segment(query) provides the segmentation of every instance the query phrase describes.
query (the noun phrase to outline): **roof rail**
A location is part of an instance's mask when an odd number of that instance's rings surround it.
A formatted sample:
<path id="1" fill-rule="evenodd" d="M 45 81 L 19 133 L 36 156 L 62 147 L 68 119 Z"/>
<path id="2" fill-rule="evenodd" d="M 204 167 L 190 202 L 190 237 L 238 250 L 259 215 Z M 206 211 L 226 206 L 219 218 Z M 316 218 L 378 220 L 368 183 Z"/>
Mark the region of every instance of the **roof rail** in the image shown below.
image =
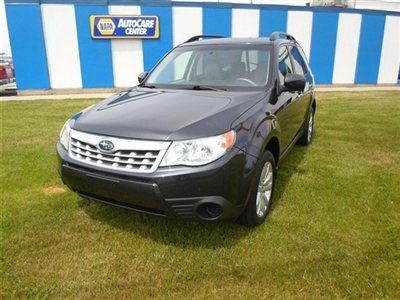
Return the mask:
<path id="1" fill-rule="evenodd" d="M 200 39 L 213 38 L 225 38 L 225 36 L 217 35 L 196 35 L 198 36 L 194 36 L 190 38 L 186 41 L 183 43 L 187 43 L 202 40 Z"/>
<path id="2" fill-rule="evenodd" d="M 296 41 L 296 39 L 291 35 L 287 33 L 283 32 L 273 32 L 270 36 L 270 40 L 273 41 L 279 39 L 286 39 L 294 41 Z"/>

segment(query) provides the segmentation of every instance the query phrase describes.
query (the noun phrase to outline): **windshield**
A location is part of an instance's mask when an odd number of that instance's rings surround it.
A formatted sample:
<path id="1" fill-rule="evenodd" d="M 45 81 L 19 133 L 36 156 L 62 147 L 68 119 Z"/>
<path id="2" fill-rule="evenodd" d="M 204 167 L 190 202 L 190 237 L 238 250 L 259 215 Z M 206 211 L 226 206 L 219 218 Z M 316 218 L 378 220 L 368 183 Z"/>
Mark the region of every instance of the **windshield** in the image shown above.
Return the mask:
<path id="1" fill-rule="evenodd" d="M 172 51 L 151 73 L 145 83 L 145 85 L 179 88 L 214 87 L 228 89 L 233 87 L 248 88 L 262 87 L 267 84 L 269 75 L 270 55 L 270 51 L 268 45 L 252 44 L 241 44 L 237 45 L 218 45 L 190 46 L 179 47 Z"/>

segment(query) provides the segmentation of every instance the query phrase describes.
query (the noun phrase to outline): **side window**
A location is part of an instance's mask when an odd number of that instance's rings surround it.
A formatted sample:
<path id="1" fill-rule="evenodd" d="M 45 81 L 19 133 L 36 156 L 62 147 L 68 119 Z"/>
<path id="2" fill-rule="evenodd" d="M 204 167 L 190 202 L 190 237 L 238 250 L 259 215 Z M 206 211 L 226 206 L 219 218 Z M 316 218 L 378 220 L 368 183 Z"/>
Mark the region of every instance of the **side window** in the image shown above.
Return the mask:
<path id="1" fill-rule="evenodd" d="M 183 80 L 185 78 L 183 78 L 190 59 L 192 55 L 192 51 L 187 51 L 189 52 L 185 52 L 176 57 L 176 58 L 173 63 L 174 71 L 174 77 L 173 81 Z"/>
<path id="2" fill-rule="evenodd" d="M 257 66 L 258 62 L 258 57 L 259 51 L 255 50 L 245 50 L 244 52 L 243 50 L 241 57 L 241 61 L 243 65 L 245 68 L 246 72 L 250 72 L 255 70 Z"/>
<path id="3" fill-rule="evenodd" d="M 204 53 L 202 52 L 198 52 L 200 53 L 195 53 L 194 56 L 193 60 L 190 64 L 188 74 L 188 81 L 195 80 L 193 81 L 199 80 L 199 79 L 204 77 Z"/>
<path id="4" fill-rule="evenodd" d="M 244 67 L 244 72 L 248 69 L 247 62 L 247 57 L 248 51 L 245 50 L 241 52 L 241 56 L 240 63 L 242 67 L 243 69 Z"/>
<path id="5" fill-rule="evenodd" d="M 280 47 L 278 55 L 278 65 L 279 73 L 278 71 L 279 77 L 279 81 L 281 85 L 283 85 L 285 76 L 289 73 L 293 73 L 293 70 L 289 54 L 289 52 L 286 46 L 282 46 L 284 47 Z"/>
<path id="6" fill-rule="evenodd" d="M 249 52 L 248 50 L 249 56 L 249 64 L 248 69 L 251 73 L 253 71 L 257 68 L 259 61 L 259 56 L 258 58 L 259 51 L 254 50 L 250 50 Z"/>
<path id="7" fill-rule="evenodd" d="M 199 55 L 196 66 L 195 71 L 196 78 L 198 78 L 202 76 L 204 76 L 204 55 Z"/>
<path id="8" fill-rule="evenodd" d="M 294 68 L 296 74 L 299 74 L 304 75 L 308 73 L 308 69 L 306 64 L 299 51 L 297 47 L 290 46 L 290 52 L 292 56 L 293 60 Z"/>

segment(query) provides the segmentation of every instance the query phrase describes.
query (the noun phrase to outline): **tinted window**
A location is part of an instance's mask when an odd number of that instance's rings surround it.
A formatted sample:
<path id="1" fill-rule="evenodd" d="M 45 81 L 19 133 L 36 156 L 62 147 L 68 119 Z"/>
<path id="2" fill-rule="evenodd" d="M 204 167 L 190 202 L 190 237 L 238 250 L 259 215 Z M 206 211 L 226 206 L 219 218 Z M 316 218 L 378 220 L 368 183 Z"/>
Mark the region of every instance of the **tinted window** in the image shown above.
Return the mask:
<path id="1" fill-rule="evenodd" d="M 293 70 L 289 54 L 287 47 L 281 47 L 279 50 L 278 58 L 279 60 L 279 80 L 282 85 L 283 85 L 285 76 L 289 73 L 293 73 Z"/>
<path id="2" fill-rule="evenodd" d="M 292 47 L 294 46 L 290 47 L 290 51 L 293 59 L 294 69 L 296 74 L 300 74 L 302 75 L 307 74 L 308 70 L 306 64 L 299 51 L 297 47 Z"/>

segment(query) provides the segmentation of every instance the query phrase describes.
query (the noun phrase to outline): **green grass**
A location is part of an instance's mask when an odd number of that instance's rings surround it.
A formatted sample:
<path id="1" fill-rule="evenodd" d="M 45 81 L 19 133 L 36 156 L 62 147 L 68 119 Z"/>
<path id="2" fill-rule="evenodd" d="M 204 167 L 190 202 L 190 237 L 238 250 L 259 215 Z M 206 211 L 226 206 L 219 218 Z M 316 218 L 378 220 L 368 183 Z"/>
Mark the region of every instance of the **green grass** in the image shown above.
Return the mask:
<path id="1" fill-rule="evenodd" d="M 64 120 L 96 100 L 13 102 L 1 103 L 1 218 L 1 298 L 154 298 L 270 298 L 307 298 L 311 297 L 368 298 L 399 298 L 400 291 L 400 92 L 369 92 L 365 93 L 319 93 L 316 117 L 316 137 L 311 147 L 296 147 L 281 163 L 276 196 L 272 211 L 264 225 L 251 229 L 228 223 L 216 225 L 191 223 L 154 218 L 82 199 L 63 187 L 56 170 L 55 142 Z"/>

